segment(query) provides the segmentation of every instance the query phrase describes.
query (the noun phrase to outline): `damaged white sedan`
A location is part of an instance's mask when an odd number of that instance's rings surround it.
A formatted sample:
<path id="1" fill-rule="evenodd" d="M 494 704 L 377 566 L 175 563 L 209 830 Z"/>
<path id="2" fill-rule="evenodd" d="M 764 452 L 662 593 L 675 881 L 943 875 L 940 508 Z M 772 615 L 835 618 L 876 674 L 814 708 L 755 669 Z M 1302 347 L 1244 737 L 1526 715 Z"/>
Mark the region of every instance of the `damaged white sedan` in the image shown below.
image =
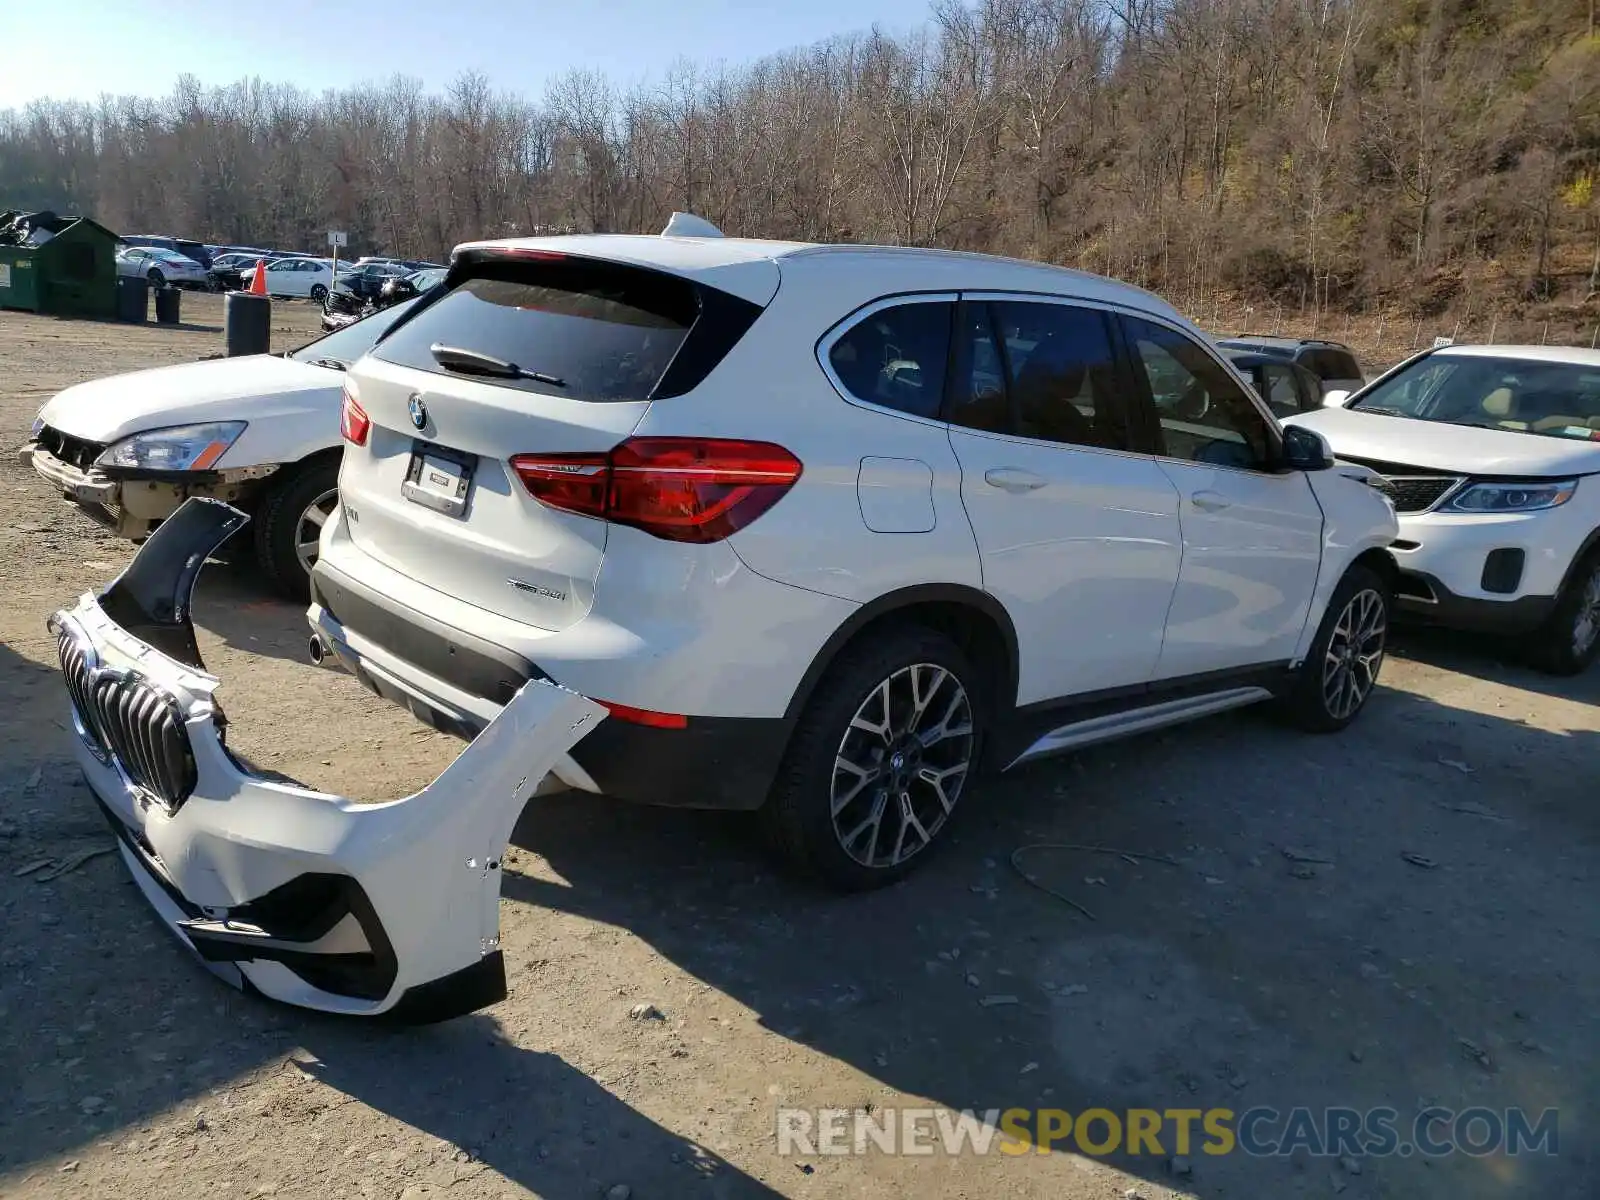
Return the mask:
<path id="1" fill-rule="evenodd" d="M 221 501 L 193 498 L 154 532 L 125 572 L 97 597 L 89 594 L 50 617 L 71 702 L 78 763 L 118 839 L 121 856 L 162 920 L 208 969 L 236 987 L 310 1009 L 413 1021 L 444 1020 L 498 1001 L 506 992 L 498 919 L 502 855 L 520 811 L 555 761 L 606 717 L 601 705 L 546 681 L 529 681 L 436 781 L 405 799 L 366 805 L 253 771 L 228 751 L 218 681 L 201 663 L 190 618 L 191 593 L 207 556 L 249 519 Z"/>

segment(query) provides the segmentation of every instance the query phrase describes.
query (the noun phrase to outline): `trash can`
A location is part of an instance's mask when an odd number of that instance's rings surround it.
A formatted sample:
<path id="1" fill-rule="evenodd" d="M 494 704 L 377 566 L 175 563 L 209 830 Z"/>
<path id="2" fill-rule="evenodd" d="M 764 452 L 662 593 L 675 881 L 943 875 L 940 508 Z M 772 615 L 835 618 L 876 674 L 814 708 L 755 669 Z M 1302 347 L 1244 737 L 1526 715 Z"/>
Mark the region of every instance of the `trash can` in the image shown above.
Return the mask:
<path id="1" fill-rule="evenodd" d="M 157 324 L 176 325 L 180 322 L 180 313 L 181 291 L 173 286 L 155 290 L 155 313 Z"/>
<path id="2" fill-rule="evenodd" d="M 135 323 L 144 323 L 148 320 L 149 294 L 150 289 L 148 279 L 142 276 L 120 277 L 116 284 L 116 318 L 121 321 Z"/>
<path id="3" fill-rule="evenodd" d="M 228 357 L 269 353 L 270 349 L 271 331 L 271 299 L 267 296 L 241 292 L 233 292 L 226 295 L 224 301 L 224 323 L 225 353 Z"/>
<path id="4" fill-rule="evenodd" d="M 11 211 L 0 213 L 0 306 L 65 316 L 110 317 L 117 311 L 115 252 L 118 238 L 111 231 L 86 218 Z"/>

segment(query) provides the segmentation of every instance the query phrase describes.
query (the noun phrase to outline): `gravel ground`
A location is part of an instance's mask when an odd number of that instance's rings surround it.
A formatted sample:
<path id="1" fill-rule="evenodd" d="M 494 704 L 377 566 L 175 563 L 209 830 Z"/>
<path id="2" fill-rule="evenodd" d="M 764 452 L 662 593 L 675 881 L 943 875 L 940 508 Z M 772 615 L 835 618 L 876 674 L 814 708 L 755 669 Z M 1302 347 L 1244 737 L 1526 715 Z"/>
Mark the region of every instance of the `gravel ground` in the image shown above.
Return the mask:
<path id="1" fill-rule="evenodd" d="M 1553 681 L 1519 668 L 1494 643 L 1418 633 L 1407 635 L 1363 721 L 1343 736 L 1310 739 L 1249 711 L 990 780 L 966 800 L 956 840 L 898 888 L 838 899 L 790 881 L 770 867 L 747 821 L 721 815 L 642 810 L 588 797 L 536 800 L 508 857 L 501 916 L 512 996 L 491 1010 L 435 1028 L 387 1029 L 330 1020 L 246 999 L 194 966 L 154 923 L 114 854 L 71 762 L 64 698 L 44 617 L 72 597 L 110 579 L 133 549 L 101 533 L 8 454 L 0 459 L 0 1196 L 787 1197 L 1595 1196 L 1594 1114 L 1600 1097 L 1600 925 L 1594 785 L 1600 680 Z M 773 1133 L 777 1107 L 1559 1108 L 1559 1153 L 1335 1160 L 1300 1153 L 1277 1157 L 779 1155 Z M 407 794 L 437 773 L 460 746 L 365 693 L 351 679 L 303 662 L 304 620 L 243 571 L 214 565 L 196 601 L 202 652 L 222 679 L 233 741 L 255 759 L 319 787 L 370 798 Z M 220 303 L 187 296 L 184 328 L 127 327 L 0 313 L 0 445 L 18 444 L 35 409 L 58 388 L 93 377 L 220 350 Z M 1095 914 L 1032 887 L 1009 864 L 1017 847 L 1041 843 L 1099 845 L 1172 861 L 1041 848 L 1026 859 L 1028 872 Z M 280 348 L 306 340 L 314 326 L 310 306 L 280 303 L 275 317 Z"/>

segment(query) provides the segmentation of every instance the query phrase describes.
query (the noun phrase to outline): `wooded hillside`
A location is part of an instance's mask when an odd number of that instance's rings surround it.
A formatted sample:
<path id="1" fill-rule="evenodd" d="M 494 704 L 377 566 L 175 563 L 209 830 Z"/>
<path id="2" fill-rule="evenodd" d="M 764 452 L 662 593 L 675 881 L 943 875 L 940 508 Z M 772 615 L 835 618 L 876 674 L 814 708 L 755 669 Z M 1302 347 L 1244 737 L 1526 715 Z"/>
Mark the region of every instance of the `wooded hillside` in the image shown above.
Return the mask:
<path id="1" fill-rule="evenodd" d="M 183 78 L 166 98 L 106 98 L 95 104 L 42 102 L 0 115 L 0 205 L 92 214 L 112 227 L 276 246 L 317 247 L 328 227 L 348 228 L 353 252 L 440 256 L 461 239 L 553 229 L 658 231 L 672 209 L 690 209 L 735 234 L 947 245 L 1051 260 L 1133 279 L 1198 312 L 1218 298 L 1305 311 L 1482 312 L 1553 301 L 1593 324 L 1600 273 L 1600 48 L 1594 0 L 980 0 L 975 6 L 937 0 L 923 29 L 896 36 L 874 30 L 738 67 L 677 62 L 650 84 L 625 88 L 595 72 L 573 71 L 536 98 L 499 92 L 482 76 L 464 76 L 439 96 L 403 79 L 318 95 L 256 79 L 213 90 Z"/>

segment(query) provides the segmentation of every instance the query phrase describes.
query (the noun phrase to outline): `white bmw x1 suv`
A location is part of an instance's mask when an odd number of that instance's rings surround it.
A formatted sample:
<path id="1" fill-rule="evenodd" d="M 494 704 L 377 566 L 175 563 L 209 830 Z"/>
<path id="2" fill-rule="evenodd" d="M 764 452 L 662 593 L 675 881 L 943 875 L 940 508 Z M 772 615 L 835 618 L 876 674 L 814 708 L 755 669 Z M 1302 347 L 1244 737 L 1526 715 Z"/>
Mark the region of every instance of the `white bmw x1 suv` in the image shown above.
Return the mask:
<path id="1" fill-rule="evenodd" d="M 472 738 L 529 679 L 546 678 L 602 704 L 610 716 L 557 763 L 554 784 L 658 804 L 767 810 L 779 842 L 798 863 L 842 887 L 866 887 L 902 876 L 939 837 L 981 765 L 999 767 L 1276 696 L 1309 729 L 1343 728 L 1369 699 L 1382 657 L 1395 569 L 1396 514 L 1383 492 L 1337 469 L 1320 435 L 1285 430 L 1193 326 L 1152 294 L 1085 273 L 964 253 L 685 236 L 592 236 L 472 243 L 457 249 L 446 285 L 405 317 L 346 376 L 340 506 L 325 528 L 313 576 L 312 645 L 433 726 Z"/>

